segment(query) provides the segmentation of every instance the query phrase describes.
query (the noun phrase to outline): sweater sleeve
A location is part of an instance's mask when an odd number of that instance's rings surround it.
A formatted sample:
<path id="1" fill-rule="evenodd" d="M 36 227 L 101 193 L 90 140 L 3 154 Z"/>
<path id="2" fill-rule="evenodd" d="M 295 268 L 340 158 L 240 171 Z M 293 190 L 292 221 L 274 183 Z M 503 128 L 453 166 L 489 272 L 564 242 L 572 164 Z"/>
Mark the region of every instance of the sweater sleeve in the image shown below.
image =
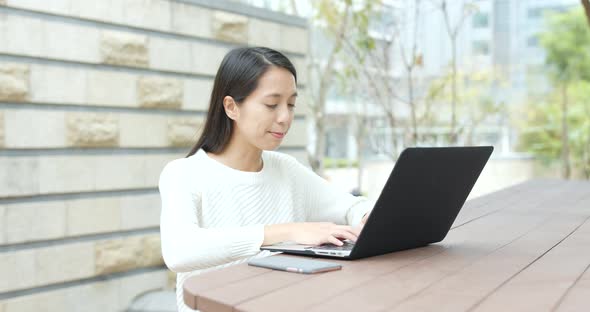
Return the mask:
<path id="1" fill-rule="evenodd" d="M 375 203 L 364 197 L 356 197 L 349 193 L 338 188 L 316 174 L 293 158 L 289 156 L 292 164 L 297 182 L 302 191 L 304 200 L 304 205 L 307 212 L 307 216 L 308 221 L 317 222 L 333 222 L 337 224 L 346 224 L 354 226 L 358 225 L 365 214 L 369 212 L 373 207 Z"/>
<path id="2" fill-rule="evenodd" d="M 224 228 L 203 228 L 199 227 L 198 213 L 201 203 L 201 193 L 188 177 L 185 158 L 170 162 L 160 174 L 159 189 L 162 203 L 160 221 L 161 244 L 163 259 L 168 268 L 175 272 L 184 272 L 213 267 L 257 254 L 264 239 L 264 225 L 253 225 L 244 227 Z"/>

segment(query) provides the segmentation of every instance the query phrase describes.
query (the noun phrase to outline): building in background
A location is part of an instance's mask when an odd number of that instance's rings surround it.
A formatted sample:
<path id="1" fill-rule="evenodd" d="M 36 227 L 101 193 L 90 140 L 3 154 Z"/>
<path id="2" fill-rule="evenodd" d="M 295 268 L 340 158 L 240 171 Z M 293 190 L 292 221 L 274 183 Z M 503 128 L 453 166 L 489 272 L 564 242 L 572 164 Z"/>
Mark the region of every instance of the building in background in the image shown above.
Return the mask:
<path id="1" fill-rule="evenodd" d="M 284 52 L 294 63 L 300 74 L 299 82 L 305 86 L 305 62 L 307 50 L 307 22 L 303 19 L 225 0 L 147 1 L 126 0 L 122 1 L 34 1 L 0 0 L 0 311 L 122 311 L 128 309 L 134 299 L 147 292 L 173 287 L 175 276 L 164 267 L 160 251 L 159 222 L 160 202 L 157 187 L 160 172 L 168 161 L 185 156 L 193 142 L 205 116 L 213 79 L 222 58 L 231 48 L 244 45 L 272 47 Z M 298 113 L 282 150 L 305 162 L 306 131 L 305 116 Z"/>

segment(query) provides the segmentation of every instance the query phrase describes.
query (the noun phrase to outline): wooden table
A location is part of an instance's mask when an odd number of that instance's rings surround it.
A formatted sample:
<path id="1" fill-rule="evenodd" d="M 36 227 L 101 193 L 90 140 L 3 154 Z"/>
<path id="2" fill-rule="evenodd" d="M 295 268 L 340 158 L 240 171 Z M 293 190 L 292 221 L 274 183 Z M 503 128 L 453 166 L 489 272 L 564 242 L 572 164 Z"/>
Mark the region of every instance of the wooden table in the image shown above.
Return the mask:
<path id="1" fill-rule="evenodd" d="M 311 275 L 298 274 L 253 267 L 243 264 L 189 278 L 184 286 L 185 303 L 202 311 L 453 311 L 590 311 L 590 182 L 542 180 L 526 182 L 467 202 L 446 238 L 440 243 L 421 248 L 353 261 L 327 260 L 343 264 L 343 270 Z"/>

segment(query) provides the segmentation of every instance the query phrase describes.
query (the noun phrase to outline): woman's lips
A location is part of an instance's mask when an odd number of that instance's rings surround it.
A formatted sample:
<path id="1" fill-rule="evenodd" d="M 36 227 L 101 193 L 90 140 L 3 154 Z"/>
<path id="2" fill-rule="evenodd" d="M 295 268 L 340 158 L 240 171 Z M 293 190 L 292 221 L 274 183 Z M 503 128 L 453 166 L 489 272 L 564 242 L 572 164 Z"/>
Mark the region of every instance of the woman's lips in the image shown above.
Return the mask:
<path id="1" fill-rule="evenodd" d="M 285 135 L 285 133 L 279 132 L 270 132 L 272 136 L 273 134 L 273 136 L 278 139 L 282 139 Z"/>

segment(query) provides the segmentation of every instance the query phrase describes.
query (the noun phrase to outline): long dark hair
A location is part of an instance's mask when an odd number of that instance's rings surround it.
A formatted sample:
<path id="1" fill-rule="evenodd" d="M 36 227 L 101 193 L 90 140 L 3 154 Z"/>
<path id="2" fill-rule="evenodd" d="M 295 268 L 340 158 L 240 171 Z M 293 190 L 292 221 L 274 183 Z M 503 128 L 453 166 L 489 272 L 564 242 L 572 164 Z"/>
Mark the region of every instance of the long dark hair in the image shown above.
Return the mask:
<path id="1" fill-rule="evenodd" d="M 286 69 L 297 79 L 296 70 L 288 58 L 278 51 L 263 47 L 246 47 L 231 50 L 223 59 L 216 75 L 211 95 L 207 117 L 204 128 L 197 142 L 186 157 L 193 155 L 201 148 L 207 152 L 216 153 L 223 151 L 230 139 L 233 128 L 233 121 L 226 115 L 223 103 L 225 96 L 231 96 L 237 104 L 241 104 L 256 88 L 260 77 L 272 66 L 276 66 Z"/>

